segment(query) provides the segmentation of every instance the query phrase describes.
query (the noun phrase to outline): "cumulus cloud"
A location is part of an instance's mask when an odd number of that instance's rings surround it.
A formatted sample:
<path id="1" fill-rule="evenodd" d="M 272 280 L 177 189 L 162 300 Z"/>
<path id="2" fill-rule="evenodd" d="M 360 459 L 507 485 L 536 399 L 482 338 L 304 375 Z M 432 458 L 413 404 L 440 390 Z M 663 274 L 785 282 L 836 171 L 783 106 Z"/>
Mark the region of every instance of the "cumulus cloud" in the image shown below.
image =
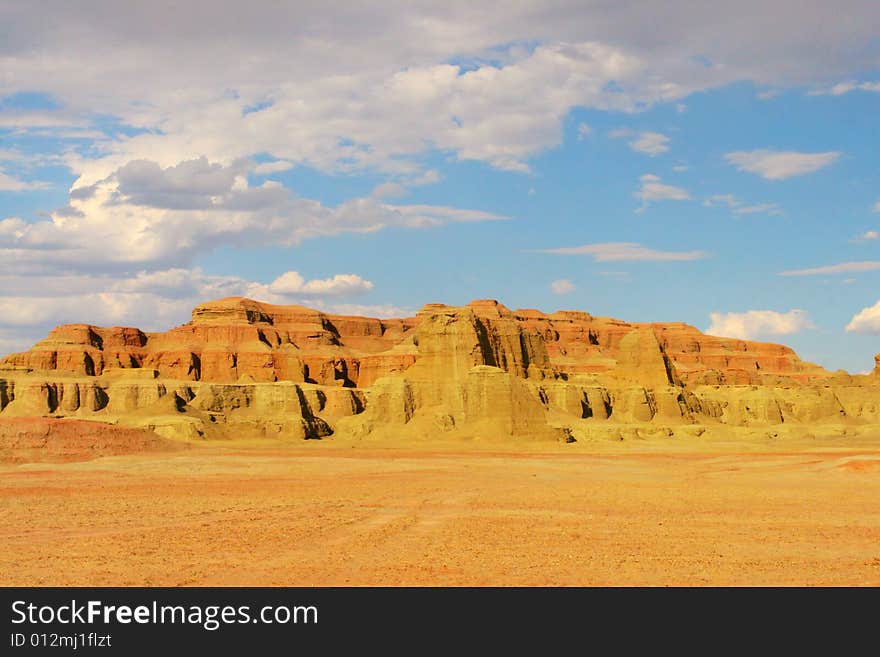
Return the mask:
<path id="1" fill-rule="evenodd" d="M 880 300 L 872 306 L 864 308 L 853 317 L 846 327 L 846 331 L 863 334 L 880 335 Z"/>
<path id="2" fill-rule="evenodd" d="M 654 132 L 641 132 L 637 138 L 629 143 L 630 147 L 635 151 L 647 154 L 651 156 L 656 156 L 669 150 L 668 142 L 670 141 L 668 137 L 660 133 Z"/>
<path id="3" fill-rule="evenodd" d="M 305 295 L 310 296 L 314 295 L 325 296 L 348 296 L 366 293 L 373 289 L 374 284 L 354 274 L 338 274 L 328 279 L 305 280 L 297 271 L 288 271 L 277 278 L 268 287 L 269 291 L 278 294 L 288 296 Z"/>
<path id="4" fill-rule="evenodd" d="M 578 125 L 577 132 L 579 141 L 583 140 L 590 136 L 592 132 L 592 128 L 587 124 L 582 122 Z"/>
<path id="5" fill-rule="evenodd" d="M 4 239 L 9 240 L 19 239 L 23 236 L 29 225 L 24 220 L 19 217 L 10 217 L 0 220 L 0 244 L 2 244 Z"/>
<path id="6" fill-rule="evenodd" d="M 627 145 L 634 151 L 644 153 L 653 157 L 669 150 L 668 143 L 671 140 L 667 136 L 657 132 L 647 131 L 636 133 L 628 128 L 623 128 L 610 131 L 609 136 L 616 139 L 630 138 Z"/>
<path id="7" fill-rule="evenodd" d="M 231 296 L 247 296 L 249 284 L 237 277 L 212 276 L 206 275 L 199 269 L 172 268 L 167 270 L 153 271 L 141 271 L 130 277 L 123 277 L 115 280 L 101 276 L 83 276 L 76 283 L 76 288 L 91 283 L 111 294 L 149 294 L 171 299 L 191 298 L 203 295 L 207 298 Z M 58 291 L 59 282 L 56 278 L 38 277 L 47 282 L 51 281 L 52 289 Z M 75 295 L 75 287 L 66 293 Z M 62 284 L 62 289 L 72 284 Z"/>
<path id="8" fill-rule="evenodd" d="M 568 279 L 560 279 L 552 282 L 550 287 L 552 292 L 558 295 L 562 295 L 570 293 L 576 290 L 576 286 Z"/>
<path id="9" fill-rule="evenodd" d="M 746 79 L 761 85 L 817 83 L 876 65 L 875 39 L 880 23 L 870 0 L 854 0 L 840 16 L 830 16 L 823 4 L 781 0 L 772 6 L 753 0 L 733 5 L 697 7 L 685 0 L 665 3 L 663 18 L 630 3 L 523 3 L 499 12 L 476 3 L 433 6 L 394 3 L 341 9 L 316 3 L 220 2 L 208 13 L 196 3 L 162 15 L 144 0 L 123 3 L 89 0 L 87 11 L 54 1 L 50 10 L 28 2 L 4 18 L 7 32 L 0 58 L 0 96 L 39 90 L 58 100 L 55 111 L 4 113 L 0 120 L 27 128 L 60 126 L 89 129 L 97 112 L 143 133 L 102 144 L 101 153 L 112 160 L 83 173 L 90 183 L 133 159 L 152 159 L 165 166 L 202 154 L 217 162 L 260 154 L 329 171 L 369 168 L 395 172 L 420 167 L 414 156 L 436 149 L 512 171 L 527 171 L 530 157 L 561 142 L 563 120 L 574 107 L 635 112 L 660 102 L 677 102 L 694 92 Z"/>
<path id="10" fill-rule="evenodd" d="M 2 220 L 0 255 L 5 269 L 44 277 L 63 270 L 72 278 L 111 271 L 124 278 L 143 268 L 154 273 L 188 268 L 195 257 L 219 246 L 293 245 L 311 237 L 378 230 L 386 226 L 418 227 L 504 218 L 488 212 L 457 207 L 393 204 L 376 197 L 346 199 L 331 207 L 274 182 L 254 183 L 249 179 L 304 165 L 329 174 L 369 173 L 407 188 L 440 178 L 428 162 L 467 160 L 510 172 L 528 173 L 533 157 L 561 143 L 566 122 L 575 108 L 635 113 L 660 103 L 679 103 L 690 94 L 744 80 L 763 86 L 817 85 L 850 77 L 875 65 L 880 18 L 873 1 L 853 0 L 845 12 L 829 13 L 825 4 L 787 0 L 699 6 L 685 0 L 672 0 L 663 6 L 664 21 L 634 3 L 518 3 L 502 11 L 476 3 L 436 3 L 429 8 L 413 3 L 349 4 L 342 10 L 326 3 L 230 2 L 218 0 L 207 13 L 201 3 L 178 3 L 173 14 L 158 12 L 146 0 L 24 3 L 4 15 L 0 65 L 0 98 L 35 91 L 53 99 L 53 110 L 2 109 L 0 128 L 12 133 L 87 140 L 75 148 L 62 148 L 56 159 L 77 177 L 67 206 L 38 221 Z M 689 198 L 687 191 L 648 179 L 640 191 L 642 201 Z M 18 169 L 5 186 L 39 184 Z M 113 292 L 126 300 L 147 292 Z M 91 296 L 70 310 L 89 307 Z"/>
<path id="11" fill-rule="evenodd" d="M 640 177 L 641 186 L 633 195 L 643 201 L 644 206 L 650 202 L 661 201 L 683 201 L 690 200 L 691 196 L 689 192 L 682 188 L 662 183 L 658 176 L 651 174 L 645 174 Z"/>
<path id="12" fill-rule="evenodd" d="M 786 39 L 763 7 L 760 20 L 773 27 L 773 39 L 754 31 L 699 43 L 699 25 L 716 24 L 725 11 L 707 13 L 669 6 L 669 15 L 681 10 L 683 21 L 664 20 L 665 39 L 643 39 L 647 11 L 632 13 L 625 7 L 572 6 L 561 12 L 529 6 L 506 9 L 503 22 L 476 7 L 434 8 L 428 21 L 419 7 L 347 8 L 346 30 L 341 30 L 327 7 L 295 8 L 257 2 L 244 9 L 233 5 L 207 15 L 192 8 L 175 11 L 173 29 L 163 29 L 160 16 L 132 24 L 133 2 L 125 12 L 110 3 L 99 11 L 102 21 L 91 21 L 59 4 L 51 13 L 22 10 L 11 19 L 17 39 L 6 44 L 0 94 L 32 89 L 33 79 L 68 109 L 20 119 L 26 126 L 56 122 L 82 124 L 96 108 L 146 132 L 102 146 L 114 169 L 133 159 L 153 159 L 165 166 L 197 153 L 222 162 L 263 152 L 284 162 L 311 165 L 326 171 L 372 168 L 395 172 L 416 167 L 412 157 L 435 148 L 513 171 L 527 171 L 529 157 L 560 143 L 563 118 L 575 107 L 632 111 L 735 80 L 780 77 L 813 76 L 835 60 L 792 55 L 791 43 L 801 40 L 815 47 L 815 34 L 799 31 L 810 19 L 802 10 Z M 853 44 L 852 23 L 830 30 L 826 16 L 821 19 L 824 36 Z M 635 141 L 653 154 L 665 147 L 662 138 L 647 134 Z M 695 53 L 717 62 L 724 66 L 706 66 L 695 59 Z M 385 31 L 396 36 L 390 43 L 375 37 Z M 89 43 L 106 44 L 99 53 L 84 45 Z M 146 51 L 151 55 L 149 71 L 141 65 Z M 466 65 L 440 63 L 454 57 Z"/>
<path id="13" fill-rule="evenodd" d="M 220 206 L 225 195 L 247 188 L 243 180 L 235 190 L 236 178 L 243 176 L 245 172 L 245 162 L 239 161 L 228 167 L 218 163 L 210 163 L 205 156 L 164 168 L 151 160 L 133 160 L 119 168 L 115 174 L 117 183 L 116 195 L 125 203 L 156 208 L 185 210 L 204 209 Z"/>
<path id="14" fill-rule="evenodd" d="M 189 321 L 193 307 L 208 299 L 217 297 L 203 296 L 183 298 L 168 298 L 152 293 L 130 293 L 110 292 L 92 293 L 79 291 L 68 296 L 18 296 L 0 297 L 0 355 L 27 349 L 45 336 L 53 327 L 68 323 L 89 323 L 102 326 L 135 326 L 147 331 L 163 331 Z M 306 305 L 328 313 L 383 318 L 408 317 L 415 314 L 413 310 L 389 304 L 363 304 L 335 303 L 320 299 L 291 300 L 283 297 L 274 299 L 252 293 L 243 295 L 269 303 Z"/>
<path id="15" fill-rule="evenodd" d="M 226 161 L 266 153 L 280 160 L 311 166 L 329 173 L 372 170 L 391 175 L 412 174 L 421 169 L 416 158 L 432 149 L 452 153 L 458 160 L 477 160 L 506 171 L 528 172 L 530 157 L 562 143 L 562 119 L 576 106 L 628 111 L 688 94 L 698 83 L 698 77 L 673 82 L 657 80 L 643 61 L 611 45 L 590 41 L 573 43 L 550 43 L 474 69 L 458 65 L 426 62 L 354 72 L 341 60 L 339 75 L 313 76 L 294 83 L 305 71 L 288 69 L 291 78 L 265 81 L 263 89 L 274 97 L 271 105 L 243 114 L 252 101 L 210 89 L 163 96 L 153 104 L 113 104 L 126 123 L 160 129 L 104 144 L 104 155 L 99 162 L 76 160 L 86 185 L 133 159 L 151 159 L 166 167 L 185 154 L 203 154 L 213 161 Z M 612 81 L 625 90 L 621 93 L 607 90 Z"/>
<path id="16" fill-rule="evenodd" d="M 789 335 L 814 327 L 806 311 L 798 309 L 794 309 L 787 312 L 780 312 L 768 310 L 751 310 L 739 313 L 734 312 L 724 313 L 714 312 L 709 314 L 711 323 L 706 332 L 712 335 L 743 339 Z"/>
<path id="17" fill-rule="evenodd" d="M 28 327 L 49 329 L 52 325 L 64 323 L 85 323 L 115 325 L 140 321 L 147 328 L 156 329 L 163 318 L 174 323 L 180 323 L 170 318 L 184 318 L 186 310 L 182 301 L 149 294 L 82 293 L 65 296 L 6 296 L 0 297 L 0 311 L 3 327 L 23 328 Z M 39 331 L 35 331 L 34 338 L 39 338 Z"/>
<path id="18" fill-rule="evenodd" d="M 333 313 L 388 317 L 410 316 L 413 312 L 388 304 L 353 304 L 334 300 L 374 291 L 373 283 L 355 274 L 340 274 L 324 279 L 307 280 L 295 271 L 286 272 L 268 284 L 235 276 L 210 275 L 199 269 L 173 268 L 158 271 L 142 271 L 130 276 L 98 274 L 80 274 L 25 276 L 9 273 L 0 276 L 0 343 L 0 352 L 4 353 L 29 346 L 42 337 L 54 326 L 67 323 L 84 323 L 133 326 L 152 331 L 166 330 L 189 320 L 192 308 L 206 300 L 234 296 L 242 296 L 269 303 L 304 305 Z"/>
<path id="19" fill-rule="evenodd" d="M 815 172 L 833 164 L 840 156 L 841 152 L 829 152 L 809 153 L 790 151 L 778 151 L 765 149 L 750 151 L 738 151 L 725 154 L 726 161 L 735 166 L 741 171 L 757 174 L 768 180 L 780 180 Z"/>
<path id="20" fill-rule="evenodd" d="M 689 261 L 701 259 L 707 256 L 705 252 L 697 250 L 687 251 L 663 251 L 648 248 L 637 243 L 625 242 L 616 242 L 612 243 L 605 243 L 589 244 L 576 247 L 566 247 L 542 250 L 543 253 L 566 255 L 587 255 L 593 257 L 597 262 L 616 261 Z"/>
<path id="21" fill-rule="evenodd" d="M 783 276 L 804 276 L 858 272 L 871 271 L 880 269 L 880 261 L 859 261 L 857 262 L 849 262 L 812 268 L 784 271 L 779 274 Z"/>
<path id="22" fill-rule="evenodd" d="M 279 183 L 269 180 L 256 187 L 248 186 L 246 160 L 223 165 L 201 158 L 166 167 L 144 160 L 127 163 L 117 171 L 88 187 L 74 187 L 68 206 L 53 213 L 50 219 L 30 223 L 6 219 L 0 225 L 0 254 L 8 264 L 23 271 L 77 267 L 91 271 L 137 267 L 158 268 L 189 265 L 195 256 L 223 245 L 239 246 L 292 245 L 310 238 L 349 232 L 373 232 L 388 226 L 416 228 L 437 226 L 448 223 L 500 220 L 505 217 L 482 211 L 431 205 L 393 205 L 374 198 L 355 198 L 331 208 L 314 200 L 298 197 Z"/>

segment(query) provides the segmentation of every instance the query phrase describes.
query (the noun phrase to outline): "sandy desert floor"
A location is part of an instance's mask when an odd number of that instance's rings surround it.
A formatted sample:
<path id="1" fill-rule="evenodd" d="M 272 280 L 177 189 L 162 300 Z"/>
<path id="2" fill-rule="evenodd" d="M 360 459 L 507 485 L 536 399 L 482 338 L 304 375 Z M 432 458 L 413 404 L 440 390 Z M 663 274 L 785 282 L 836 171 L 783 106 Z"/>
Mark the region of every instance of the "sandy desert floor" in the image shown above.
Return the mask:
<path id="1" fill-rule="evenodd" d="M 880 448 L 750 445 L 683 445 L 671 442 L 659 444 L 508 446 L 374 446 L 333 442 L 289 445 L 207 446 L 180 451 L 104 457 L 85 462 L 0 464 L 0 585 L 880 585 Z"/>

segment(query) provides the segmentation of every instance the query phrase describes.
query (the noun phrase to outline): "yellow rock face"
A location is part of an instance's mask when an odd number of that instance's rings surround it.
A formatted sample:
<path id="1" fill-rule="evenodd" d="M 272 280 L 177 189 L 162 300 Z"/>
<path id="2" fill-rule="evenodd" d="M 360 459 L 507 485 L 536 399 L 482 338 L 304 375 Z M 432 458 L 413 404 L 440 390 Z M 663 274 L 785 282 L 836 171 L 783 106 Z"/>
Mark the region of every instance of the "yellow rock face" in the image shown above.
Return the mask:
<path id="1" fill-rule="evenodd" d="M 413 318 L 387 320 L 331 315 L 299 306 L 274 306 L 238 297 L 205 303 L 195 308 L 191 322 L 163 333 L 145 333 L 135 328 L 76 325 L 58 327 L 29 351 L 0 359 L 0 415 L 12 417 L 75 417 L 150 429 L 168 438 L 264 437 L 297 439 L 361 437 L 559 440 L 699 436 L 728 431 L 765 436 L 818 427 L 852 433 L 875 430 L 880 422 L 880 365 L 871 376 L 833 373 L 801 360 L 786 346 L 706 336 L 686 324 L 634 324 L 570 310 L 547 314 L 534 310 L 511 310 L 492 300 L 476 301 L 460 308 L 430 303 Z"/>

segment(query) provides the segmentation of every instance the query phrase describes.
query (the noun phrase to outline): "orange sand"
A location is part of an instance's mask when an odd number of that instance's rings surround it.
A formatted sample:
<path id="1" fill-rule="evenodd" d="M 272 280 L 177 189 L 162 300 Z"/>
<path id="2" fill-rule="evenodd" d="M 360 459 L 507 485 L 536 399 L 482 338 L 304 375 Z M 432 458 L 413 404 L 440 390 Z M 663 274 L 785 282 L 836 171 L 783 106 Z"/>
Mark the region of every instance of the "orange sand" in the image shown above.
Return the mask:
<path id="1" fill-rule="evenodd" d="M 0 585 L 880 585 L 880 451 L 874 446 L 859 448 L 769 445 L 593 444 L 530 446 L 377 446 L 334 442 L 192 448 L 184 451 L 104 457 L 81 463 L 0 464 Z"/>

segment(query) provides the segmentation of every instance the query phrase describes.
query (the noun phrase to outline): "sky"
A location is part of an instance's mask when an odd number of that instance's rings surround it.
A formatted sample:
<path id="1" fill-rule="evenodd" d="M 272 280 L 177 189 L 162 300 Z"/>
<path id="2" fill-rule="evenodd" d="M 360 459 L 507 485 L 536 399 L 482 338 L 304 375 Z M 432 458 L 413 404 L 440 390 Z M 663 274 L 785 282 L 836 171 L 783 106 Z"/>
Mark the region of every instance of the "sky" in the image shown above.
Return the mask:
<path id="1" fill-rule="evenodd" d="M 711 334 L 789 344 L 806 360 L 853 372 L 869 371 L 880 344 L 880 17 L 875 1 L 610 2 L 279 2 L 269 1 L 0 1 L 0 353 L 27 349 L 57 324 L 81 322 L 164 330 L 187 321 L 193 306 L 208 299 L 236 295 L 342 313 L 384 317 L 413 315 L 425 303 L 463 304 L 478 298 L 496 298 L 510 308 L 571 309 L 633 321 L 683 321 Z"/>

